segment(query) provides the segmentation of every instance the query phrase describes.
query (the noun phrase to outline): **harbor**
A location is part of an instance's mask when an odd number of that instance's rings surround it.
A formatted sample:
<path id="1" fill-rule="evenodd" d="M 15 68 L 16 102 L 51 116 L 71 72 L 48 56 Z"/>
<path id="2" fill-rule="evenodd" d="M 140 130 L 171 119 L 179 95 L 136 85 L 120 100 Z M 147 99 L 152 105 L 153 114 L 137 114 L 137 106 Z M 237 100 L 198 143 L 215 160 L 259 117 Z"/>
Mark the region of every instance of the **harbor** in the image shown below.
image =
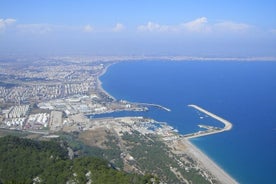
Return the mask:
<path id="1" fill-rule="evenodd" d="M 207 129 L 203 131 L 200 131 L 193 133 L 183 135 L 183 137 L 188 139 L 200 137 L 209 135 L 214 134 L 220 133 L 226 131 L 228 131 L 232 129 L 232 123 L 210 112 L 196 105 L 192 104 L 188 105 L 188 106 L 193 108 L 215 119 L 219 121 L 225 125 L 223 128 L 213 127 L 215 126 L 198 125 L 201 128 Z"/>
<path id="2" fill-rule="evenodd" d="M 145 103 L 134 102 L 132 103 L 136 105 L 149 106 L 156 107 L 164 110 L 168 112 L 172 111 L 168 108 L 157 104 Z"/>

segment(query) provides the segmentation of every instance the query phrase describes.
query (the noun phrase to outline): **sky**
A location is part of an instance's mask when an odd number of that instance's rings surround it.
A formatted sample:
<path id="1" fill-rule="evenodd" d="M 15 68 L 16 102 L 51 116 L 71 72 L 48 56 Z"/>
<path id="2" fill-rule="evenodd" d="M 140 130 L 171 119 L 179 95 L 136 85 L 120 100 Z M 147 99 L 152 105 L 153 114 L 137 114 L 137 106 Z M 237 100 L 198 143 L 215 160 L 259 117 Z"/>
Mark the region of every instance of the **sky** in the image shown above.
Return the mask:
<path id="1" fill-rule="evenodd" d="M 276 0 L 157 0 L 42 0 L 0 0 L 0 55 L 8 54 L 13 55 L 19 54 L 42 55 L 119 55 L 180 56 L 221 57 L 276 57 Z"/>

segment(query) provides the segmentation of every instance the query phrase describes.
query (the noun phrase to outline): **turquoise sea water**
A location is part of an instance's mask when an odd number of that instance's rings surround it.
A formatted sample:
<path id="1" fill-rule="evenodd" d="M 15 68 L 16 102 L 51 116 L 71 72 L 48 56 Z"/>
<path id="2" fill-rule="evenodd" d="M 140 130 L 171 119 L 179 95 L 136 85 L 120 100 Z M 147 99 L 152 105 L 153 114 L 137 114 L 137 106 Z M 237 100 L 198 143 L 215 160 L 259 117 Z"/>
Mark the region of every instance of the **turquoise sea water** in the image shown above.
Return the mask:
<path id="1" fill-rule="evenodd" d="M 206 124 L 220 126 L 224 126 L 219 122 L 209 117 L 199 118 L 204 116 L 186 105 L 190 104 L 195 104 L 234 123 L 231 131 L 194 139 L 191 141 L 204 152 L 233 177 L 241 183 L 259 184 L 260 183 L 275 183 L 276 179 L 276 68 L 276 62 L 244 62 L 230 61 L 216 62 L 206 61 L 178 62 L 156 61 L 152 62 L 140 61 L 138 62 L 124 62 L 115 64 L 110 67 L 105 75 L 101 77 L 104 89 L 116 98 L 136 102 L 156 103 L 170 108 L 173 111 L 169 112 L 151 107 L 150 111 L 142 113 L 143 116 L 147 116 L 160 121 L 164 121 L 178 130 L 181 134 L 190 133 L 199 130 L 197 124 Z M 129 115 L 129 112 L 121 112 L 116 115 Z"/>

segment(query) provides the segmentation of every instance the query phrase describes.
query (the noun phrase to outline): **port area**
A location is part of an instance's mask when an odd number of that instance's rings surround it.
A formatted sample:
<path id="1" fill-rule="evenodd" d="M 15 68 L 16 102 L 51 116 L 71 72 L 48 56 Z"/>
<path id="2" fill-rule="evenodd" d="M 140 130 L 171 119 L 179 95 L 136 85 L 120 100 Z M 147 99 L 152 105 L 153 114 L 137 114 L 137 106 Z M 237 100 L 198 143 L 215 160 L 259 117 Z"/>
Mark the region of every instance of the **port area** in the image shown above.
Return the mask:
<path id="1" fill-rule="evenodd" d="M 212 126 L 202 125 L 197 125 L 201 128 L 203 128 L 207 130 L 200 131 L 193 133 L 182 135 L 182 137 L 188 139 L 200 137 L 209 135 L 214 134 L 220 133 L 222 132 L 231 130 L 233 125 L 232 124 L 232 123 L 210 112 L 196 105 L 192 104 L 188 105 L 188 106 L 193 108 L 221 122 L 225 125 L 223 128 L 216 127 Z"/>
<path id="2" fill-rule="evenodd" d="M 172 110 L 168 108 L 157 104 L 146 103 L 132 102 L 132 104 L 144 106 L 149 106 L 159 108 L 168 112 L 169 112 Z"/>

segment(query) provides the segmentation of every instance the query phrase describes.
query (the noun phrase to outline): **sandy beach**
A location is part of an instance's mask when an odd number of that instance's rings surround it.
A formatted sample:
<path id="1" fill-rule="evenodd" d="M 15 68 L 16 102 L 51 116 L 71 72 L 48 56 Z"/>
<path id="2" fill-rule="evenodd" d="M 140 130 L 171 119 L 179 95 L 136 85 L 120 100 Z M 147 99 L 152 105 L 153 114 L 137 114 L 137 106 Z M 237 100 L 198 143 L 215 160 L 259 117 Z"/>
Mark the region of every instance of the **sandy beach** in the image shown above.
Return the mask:
<path id="1" fill-rule="evenodd" d="M 112 64 L 108 64 L 108 65 L 104 67 L 102 71 L 97 77 L 97 86 L 98 90 L 103 92 L 104 93 L 108 96 L 115 101 L 117 99 L 111 95 L 105 90 L 103 89 L 101 79 L 100 81 L 100 77 L 104 75 L 107 71 L 108 69 Z"/>
<path id="2" fill-rule="evenodd" d="M 191 155 L 199 162 L 201 167 L 209 171 L 212 175 L 216 177 L 219 182 L 219 183 L 226 184 L 237 184 L 238 182 L 234 179 L 221 168 L 212 160 L 200 150 L 189 141 L 190 140 L 183 139 L 183 143 L 187 146 L 186 149 L 187 149 L 186 151 Z"/>
<path id="3" fill-rule="evenodd" d="M 206 169 L 219 180 L 219 182 L 223 183 L 224 184 L 232 184 L 239 183 L 236 181 L 221 168 L 213 161 L 206 155 L 195 146 L 188 140 L 190 138 L 204 136 L 225 131 L 228 131 L 232 129 L 232 123 L 208 111 L 196 105 L 190 104 L 192 105 L 188 105 L 188 106 L 196 109 L 223 123 L 225 125 L 223 129 L 221 129 L 221 130 L 203 134 L 204 135 L 198 135 L 192 136 L 185 140 L 183 140 L 187 146 L 188 148 L 188 152 L 193 155 L 194 155 L 195 159 L 196 159 L 201 163 L 202 167 Z"/>

